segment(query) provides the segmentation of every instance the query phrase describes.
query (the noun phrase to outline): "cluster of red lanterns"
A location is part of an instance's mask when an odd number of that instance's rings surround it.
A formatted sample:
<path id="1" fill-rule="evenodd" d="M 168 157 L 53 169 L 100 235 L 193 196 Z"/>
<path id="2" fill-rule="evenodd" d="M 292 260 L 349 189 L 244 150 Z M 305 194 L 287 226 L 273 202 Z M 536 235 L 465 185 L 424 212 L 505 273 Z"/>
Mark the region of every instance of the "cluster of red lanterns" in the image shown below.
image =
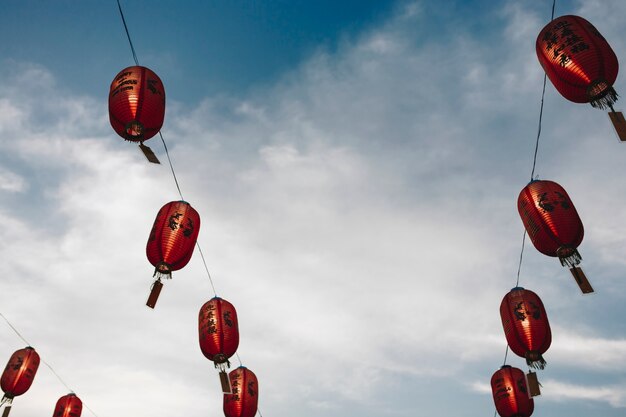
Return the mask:
<path id="1" fill-rule="evenodd" d="M 536 41 L 536 50 L 539 61 L 554 86 L 566 99 L 578 103 L 589 103 L 594 107 L 611 109 L 611 118 L 621 140 L 626 140 L 626 123 L 621 113 L 614 112 L 613 105 L 618 96 L 613 87 L 618 71 L 617 58 L 606 40 L 591 23 L 581 17 L 569 15 L 556 18 L 543 28 Z M 545 255 L 558 258 L 563 266 L 568 266 L 582 293 L 590 293 L 594 290 L 579 265 L 582 258 L 577 248 L 581 244 L 584 234 L 583 224 L 568 194 L 562 186 L 553 181 L 543 180 L 532 180 L 519 194 L 517 205 L 519 214 L 527 234 L 537 250 Z M 552 336 L 545 308 L 537 293 L 520 287 L 516 287 L 504 296 L 500 306 L 500 316 L 508 346 L 513 353 L 525 359 L 529 368 L 544 369 L 546 362 L 543 355 L 551 345 Z M 504 364 L 491 378 L 492 393 L 497 413 L 503 417 L 530 417 L 534 409 L 533 396 L 539 395 L 539 385 L 534 372 L 525 373 L 520 369 Z"/>
<path id="2" fill-rule="evenodd" d="M 239 343 L 238 317 L 234 306 L 229 302 L 216 296 L 208 301 L 200 308 L 198 323 L 200 349 L 204 356 L 213 362 L 218 370 L 224 394 L 224 412 L 227 417 L 252 417 L 256 414 L 258 399 L 258 382 L 253 372 L 241 366 L 227 374 L 226 370 L 230 367 L 229 359 L 236 353 Z M 109 96 L 109 114 L 112 127 L 125 140 L 142 143 L 157 134 L 163 125 L 165 108 L 165 92 L 160 78 L 148 68 L 136 66 L 123 69 L 114 79 L 111 85 Z M 173 201 L 164 205 L 158 212 L 148 239 L 146 250 L 147 259 L 154 267 L 155 280 L 146 303 L 148 307 L 154 308 L 163 286 L 162 279 L 171 278 L 172 272 L 182 269 L 191 259 L 197 240 L 200 228 L 200 215 L 187 201 Z"/>
<path id="3" fill-rule="evenodd" d="M 578 103 L 589 103 L 594 107 L 611 109 L 614 123 L 619 117 L 612 107 L 617 98 L 613 85 L 617 77 L 618 61 L 610 46 L 592 24 L 579 16 L 562 16 L 547 24 L 536 39 L 536 50 L 539 61 L 556 89 L 568 100 Z M 558 257 L 562 265 L 569 267 L 583 293 L 594 292 L 578 264 L 582 259 L 577 249 L 585 235 L 583 225 L 567 192 L 557 182 L 533 180 L 519 193 L 518 210 L 527 234 L 538 251 L 548 256 Z M 225 375 L 239 344 L 238 319 L 234 306 L 222 298 L 214 297 L 200 308 L 198 324 L 200 349 L 205 357 L 213 362 L 220 372 L 224 394 L 223 407 L 226 417 L 254 417 L 258 403 L 258 380 L 253 372 L 242 366 Z M 165 92 L 160 78 L 150 69 L 140 66 L 124 68 L 114 79 L 109 92 L 109 113 L 111 126 L 123 139 L 141 144 L 157 134 L 163 125 L 165 109 Z M 154 308 L 162 288 L 161 278 L 171 278 L 171 273 L 184 267 L 191 259 L 200 229 L 200 216 L 187 201 L 173 201 L 164 205 L 158 212 L 148 239 L 146 250 L 148 260 L 154 266 L 156 279 L 147 302 L 148 307 Z M 505 337 L 512 352 L 525 359 L 530 368 L 543 369 L 546 363 L 543 356 L 551 344 L 551 332 L 545 308 L 537 293 L 516 286 L 501 300 L 500 313 Z M 529 417 L 534 409 L 531 387 L 523 370 L 506 365 L 493 374 L 491 384 L 496 410 L 503 417 Z M 10 409 L 13 399 L 25 393 L 33 383 L 40 362 L 39 355 L 31 346 L 14 352 L 2 374 L 0 385 L 4 394 L 1 401 Z M 83 403 L 74 393 L 59 398 L 54 411 L 53 417 L 80 417 Z"/>
<path id="4" fill-rule="evenodd" d="M 2 417 L 8 417 L 12 406 L 13 399 L 18 396 L 25 394 L 29 389 L 33 383 L 40 364 L 40 357 L 33 347 L 28 346 L 14 352 L 10 358 L 0 378 L 0 386 L 4 394 L 0 401 L 0 405 L 5 405 L 5 410 Z M 73 393 L 60 397 L 57 402 L 53 413 L 53 417 L 80 417 L 82 410 L 82 401 Z"/>

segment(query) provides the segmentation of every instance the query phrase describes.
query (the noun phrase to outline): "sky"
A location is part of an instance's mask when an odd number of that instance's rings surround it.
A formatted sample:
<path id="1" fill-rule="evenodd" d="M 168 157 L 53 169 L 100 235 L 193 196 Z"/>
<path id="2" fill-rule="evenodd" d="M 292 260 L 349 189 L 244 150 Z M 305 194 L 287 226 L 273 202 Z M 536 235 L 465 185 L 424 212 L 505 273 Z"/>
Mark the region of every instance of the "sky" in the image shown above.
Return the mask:
<path id="1" fill-rule="evenodd" d="M 552 2 L 527 0 L 481 1 L 185 1 L 121 1 L 139 62 L 157 72 L 166 88 L 167 106 L 163 131 L 184 197 L 201 215 L 199 239 L 216 291 L 237 308 L 240 330 L 239 358 L 259 379 L 259 410 L 264 417 L 315 417 L 492 416 L 495 410 L 488 381 L 503 362 L 506 344 L 499 315 L 500 301 L 515 284 L 524 229 L 516 209 L 517 196 L 530 179 L 543 77 L 534 49 L 536 36 L 549 20 Z M 31 390 L 14 400 L 13 417 L 51 413 L 58 398 L 72 389 L 85 403 L 84 416 L 167 416 L 182 412 L 189 417 L 222 416 L 222 396 L 217 373 L 198 348 L 197 321 L 199 307 L 215 295 L 197 250 L 188 265 L 166 282 L 155 310 L 145 307 L 153 272 L 144 250 L 157 211 L 167 202 L 180 199 L 168 166 L 149 164 L 135 146 L 116 135 L 108 121 L 107 100 L 110 83 L 119 71 L 134 64 L 115 1 L 0 1 L 0 311 L 44 359 Z M 626 182 L 623 178 L 625 152 L 604 111 L 566 101 L 548 81 L 536 175 L 560 183 L 569 193 L 585 226 L 581 264 L 597 293 L 583 297 L 566 268 L 526 244 L 519 284 L 539 294 L 546 308 L 554 337 L 541 372 L 542 395 L 535 398 L 535 416 L 623 416 L 626 408 L 626 259 Z M 577 14 L 592 22 L 609 42 L 620 60 L 626 55 L 623 27 L 626 3 L 618 0 L 559 1 L 554 15 Z M 0 319 L 0 362 L 26 344 Z M 164 146 L 155 137 L 146 142 L 165 163 Z M 524 360 L 509 353 L 506 363 L 526 370 Z M 625 95 L 626 83 L 619 75 L 614 89 Z"/>

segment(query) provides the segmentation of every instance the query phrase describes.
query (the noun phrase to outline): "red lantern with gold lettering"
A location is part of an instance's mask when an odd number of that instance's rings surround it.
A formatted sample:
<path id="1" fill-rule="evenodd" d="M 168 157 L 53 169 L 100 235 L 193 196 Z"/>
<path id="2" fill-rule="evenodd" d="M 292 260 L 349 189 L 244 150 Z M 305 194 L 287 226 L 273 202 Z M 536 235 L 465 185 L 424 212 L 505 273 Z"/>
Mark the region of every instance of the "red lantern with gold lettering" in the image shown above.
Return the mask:
<path id="1" fill-rule="evenodd" d="M 258 382 L 254 373 L 241 365 L 240 367 L 230 372 L 229 377 L 232 388 L 232 393 L 228 394 L 224 394 L 223 403 L 223 409 L 226 417 L 255 417 L 258 405 Z"/>
<path id="2" fill-rule="evenodd" d="M 530 417 L 534 410 L 534 400 L 530 397 L 524 372 L 517 368 L 505 365 L 493 374 L 491 381 L 492 392 L 496 410 L 501 417 Z"/>
<path id="3" fill-rule="evenodd" d="M 161 278 L 171 278 L 171 272 L 183 268 L 191 258 L 197 239 L 200 227 L 200 217 L 196 210 L 188 203 L 184 201 L 173 201 L 164 205 L 158 213 L 149 236 L 146 251 L 148 259 L 155 267 L 154 275 L 158 278 L 153 285 L 147 305 L 153 309 L 162 288 Z"/>
<path id="4" fill-rule="evenodd" d="M 521 287 L 514 287 L 503 299 L 500 306 L 500 314 L 505 335 L 509 346 L 516 355 L 526 358 L 527 365 L 534 368 L 544 369 L 546 363 L 542 355 L 547 351 L 551 343 L 551 331 L 544 305 L 536 293 Z"/>
<path id="5" fill-rule="evenodd" d="M 0 403 L 1 405 L 6 403 L 6 409 L 2 416 L 5 417 L 9 415 L 12 401 L 14 397 L 22 395 L 29 389 L 33 382 L 40 363 L 40 358 L 38 354 L 32 347 L 28 347 L 15 351 L 9 360 L 0 378 L 0 386 L 4 394 Z"/>
<path id="6" fill-rule="evenodd" d="M 226 368 L 230 366 L 229 358 L 234 355 L 238 347 L 239 341 L 238 321 L 236 311 L 234 307 L 230 302 L 218 297 L 214 297 L 203 305 L 200 309 L 199 314 L 199 341 L 201 350 L 205 357 L 214 362 L 216 368 L 220 369 L 220 376 L 222 383 L 223 392 L 230 392 L 231 388 L 228 382 L 229 380 L 226 374 Z"/>
<path id="7" fill-rule="evenodd" d="M 518 210 L 526 231 L 536 249 L 547 256 L 558 257 L 563 266 L 569 266 L 572 273 L 583 292 L 594 292 L 584 274 L 581 268 L 577 267 L 582 259 L 577 249 L 583 240 L 584 230 L 582 222 L 567 192 L 558 183 L 548 180 L 533 180 L 521 191 L 518 200 Z"/>
<path id="8" fill-rule="evenodd" d="M 70 393 L 64 396 L 63 396 L 57 401 L 53 415 L 53 417 L 80 417 L 82 413 L 82 401 L 74 393 Z"/>
<path id="9" fill-rule="evenodd" d="M 136 142 L 142 142 L 152 137 L 158 133 L 163 125 L 165 109 L 165 93 L 163 85 L 159 77 L 148 68 L 140 66 L 132 66 L 122 70 L 114 79 L 110 87 L 109 100 L 109 113 L 111 126 L 125 140 Z"/>
<path id="10" fill-rule="evenodd" d="M 619 68 L 617 57 L 606 40 L 593 25 L 582 17 L 571 15 L 567 15 L 555 19 L 546 25 L 539 34 L 536 43 L 536 50 L 538 58 L 548 77 L 557 89 L 566 99 L 578 103 L 590 103 L 593 107 L 602 108 L 612 108 L 613 103 L 617 100 L 617 95 L 613 87 Z"/>

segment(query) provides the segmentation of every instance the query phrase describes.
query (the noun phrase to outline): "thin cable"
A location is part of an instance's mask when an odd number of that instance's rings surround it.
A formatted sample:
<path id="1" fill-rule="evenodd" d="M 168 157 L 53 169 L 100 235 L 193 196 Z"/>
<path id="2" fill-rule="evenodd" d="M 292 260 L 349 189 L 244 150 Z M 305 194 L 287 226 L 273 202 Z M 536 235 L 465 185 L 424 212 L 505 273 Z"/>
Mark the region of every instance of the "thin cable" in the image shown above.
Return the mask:
<path id="1" fill-rule="evenodd" d="M 24 343 L 28 346 L 30 346 L 30 344 L 19 332 L 9 321 L 1 312 L 0 315 L 6 322 L 9 326 Z"/>
<path id="2" fill-rule="evenodd" d="M 129 43 L 133 57 L 134 60 L 136 65 L 139 65 L 138 59 L 131 39 L 124 15 L 122 9 L 121 5 L 119 0 L 117 0 L 118 7 L 120 14 L 125 30 Z"/>
<path id="3" fill-rule="evenodd" d="M 161 139 L 172 175 L 181 200 L 185 200 L 182 193 L 170 156 L 168 148 L 162 133 L 159 130 L 159 135 Z M 117 0 L 118 7 L 120 14 L 126 33 L 135 63 L 139 65 L 137 57 L 129 32 L 119 0 Z M 206 272 L 215 296 L 218 296 L 205 258 L 200 245 L 197 241 L 196 246 L 200 255 Z M 242 366 L 242 362 L 238 352 L 236 355 L 240 366 Z M 259 416 L 262 417 L 262 415 L 258 409 Z"/>
<path id="4" fill-rule="evenodd" d="M 539 118 L 538 125 L 537 134 L 534 153 L 532 169 L 530 178 L 530 182 L 534 180 L 534 175 L 536 167 L 537 158 L 540 138 L 542 127 L 542 120 L 544 104 L 545 92 L 546 91 L 547 75 L 545 72 L 544 74 L 542 92 L 541 98 Z M 556 0 L 553 0 L 551 12 L 551 21 L 555 20 L 554 19 Z"/>
<path id="5" fill-rule="evenodd" d="M 169 153 L 166 143 L 163 136 L 161 132 L 159 130 L 159 135 L 162 141 L 168 161 L 178 192 L 181 198 L 181 200 L 184 200 L 175 172 Z"/>
<path id="6" fill-rule="evenodd" d="M 542 121 L 547 78 L 547 74 L 544 73 L 539 116 L 537 133 L 533 158 L 532 171 L 531 169 L 530 181 L 533 182 L 536 168 L 540 137 L 542 128 Z M 520 253 L 515 287 L 519 287 L 520 276 L 527 233 L 525 229 L 524 231 Z M 507 342 L 502 366 L 506 365 L 509 349 L 508 343 Z M 553 0 L 551 11 L 551 21 L 555 20 L 554 19 L 556 0 Z M 497 417 L 497 410 L 494 410 L 494 417 Z"/>
<path id="7" fill-rule="evenodd" d="M 241 359 L 238 352 L 236 352 L 236 356 L 239 362 L 239 366 L 241 367 L 242 365 L 243 367 Z"/>
<path id="8" fill-rule="evenodd" d="M 210 273 L 204 256 L 201 248 L 198 242 L 196 242 L 196 246 L 199 252 L 204 266 L 210 282 L 212 288 L 215 296 L 217 296 L 217 294 L 212 278 Z"/>
<path id="9" fill-rule="evenodd" d="M 50 370 L 57 378 L 67 389 L 70 392 L 75 393 L 53 368 L 48 362 L 44 359 L 40 357 L 41 362 L 49 368 Z M 32 346 L 21 334 L 11 322 L 0 312 L 0 315 L 14 332 L 27 346 Z M 83 406 L 89 410 L 95 417 L 99 417 L 86 405 L 83 401 Z"/>
<path id="10" fill-rule="evenodd" d="M 519 285 L 521 268 L 522 264 L 523 256 L 525 245 L 525 241 L 527 234 L 526 230 L 524 230 L 523 238 L 521 248 L 517 273 L 517 278 L 515 287 L 518 287 Z"/>
<path id="11" fill-rule="evenodd" d="M 545 92 L 546 88 L 547 74 L 544 73 L 542 93 L 541 100 L 538 127 L 536 140 L 534 153 L 532 169 L 530 179 L 530 181 L 533 181 L 535 172 L 538 152 L 540 138 L 542 126 L 542 117 L 543 113 Z"/>

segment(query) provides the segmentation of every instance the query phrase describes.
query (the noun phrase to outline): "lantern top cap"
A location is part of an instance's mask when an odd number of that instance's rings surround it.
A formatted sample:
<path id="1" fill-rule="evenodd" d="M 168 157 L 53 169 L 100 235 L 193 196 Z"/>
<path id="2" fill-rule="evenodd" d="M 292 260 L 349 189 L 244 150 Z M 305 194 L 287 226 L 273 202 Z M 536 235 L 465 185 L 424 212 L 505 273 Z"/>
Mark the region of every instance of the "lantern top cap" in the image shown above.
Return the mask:
<path id="1" fill-rule="evenodd" d="M 516 291 L 522 290 L 526 289 L 520 286 L 517 286 L 513 288 L 512 287 L 511 291 Z"/>
<path id="2" fill-rule="evenodd" d="M 499 368 L 501 369 L 512 368 L 512 366 L 510 365 L 503 365 Z"/>

